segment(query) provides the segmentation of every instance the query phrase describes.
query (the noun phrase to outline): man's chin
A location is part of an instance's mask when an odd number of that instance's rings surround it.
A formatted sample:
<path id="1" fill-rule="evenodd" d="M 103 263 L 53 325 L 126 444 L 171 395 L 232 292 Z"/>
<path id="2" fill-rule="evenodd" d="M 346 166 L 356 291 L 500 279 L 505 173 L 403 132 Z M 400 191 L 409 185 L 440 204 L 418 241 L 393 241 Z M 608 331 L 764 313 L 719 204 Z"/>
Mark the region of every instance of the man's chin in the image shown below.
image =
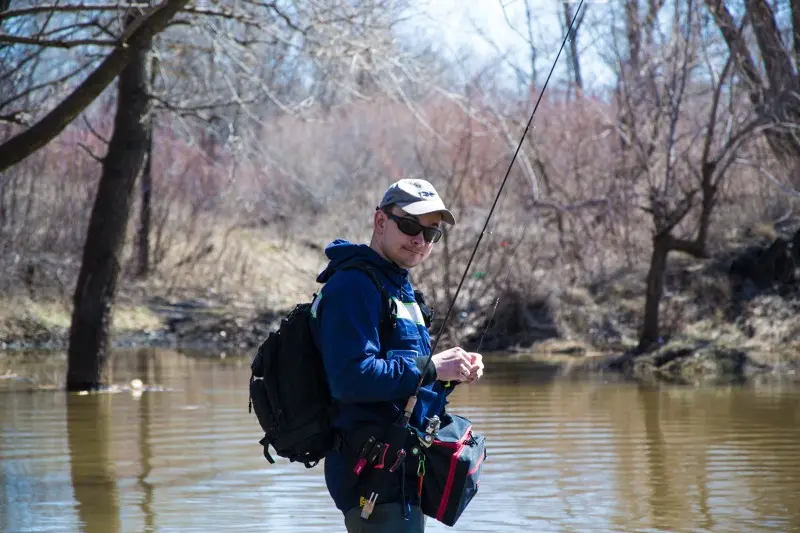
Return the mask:
<path id="1" fill-rule="evenodd" d="M 395 260 L 395 263 L 401 267 L 407 269 L 409 269 L 419 265 L 423 261 L 424 257 L 423 255 L 410 253 L 406 253 L 402 259 Z"/>

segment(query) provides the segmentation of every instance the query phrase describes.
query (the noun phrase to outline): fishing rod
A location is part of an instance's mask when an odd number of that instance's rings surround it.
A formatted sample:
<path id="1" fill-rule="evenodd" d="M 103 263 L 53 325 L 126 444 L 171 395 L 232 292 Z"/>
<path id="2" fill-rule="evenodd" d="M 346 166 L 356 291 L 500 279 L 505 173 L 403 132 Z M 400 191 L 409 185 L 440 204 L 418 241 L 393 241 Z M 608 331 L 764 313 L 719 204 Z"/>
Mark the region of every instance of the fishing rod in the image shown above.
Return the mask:
<path id="1" fill-rule="evenodd" d="M 432 358 L 454 308 L 458 296 L 463 285 L 480 244 L 486 232 L 490 220 L 493 215 L 502 192 L 508 180 L 515 161 L 520 151 L 525 138 L 529 130 L 536 112 L 542 99 L 548 84 L 567 41 L 572 36 L 572 29 L 585 0 L 581 0 L 571 20 L 551 68 L 525 127 L 501 184 L 497 192 L 490 210 L 475 244 L 456 290 L 432 347 L 423 369 L 432 363 Z M 420 377 L 413 395 L 408 398 L 400 424 L 405 427 L 410 419 L 416 404 L 418 394 L 423 382 L 424 374 Z"/>

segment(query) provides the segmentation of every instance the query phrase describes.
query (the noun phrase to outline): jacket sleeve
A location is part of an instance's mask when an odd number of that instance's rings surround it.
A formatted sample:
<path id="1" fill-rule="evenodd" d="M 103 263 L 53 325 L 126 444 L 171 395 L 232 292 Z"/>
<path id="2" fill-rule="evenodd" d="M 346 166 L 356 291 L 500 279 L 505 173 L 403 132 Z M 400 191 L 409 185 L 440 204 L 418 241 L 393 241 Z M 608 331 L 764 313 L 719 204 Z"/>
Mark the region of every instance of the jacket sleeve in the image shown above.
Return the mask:
<path id="1" fill-rule="evenodd" d="M 403 357 L 399 354 L 385 359 L 379 357 L 381 350 L 379 335 L 379 326 L 382 308 L 381 293 L 364 273 L 354 270 L 338 272 L 328 281 L 323 289 L 316 316 L 318 323 L 318 341 L 333 398 L 345 403 L 388 401 L 410 396 L 414 392 L 426 359 L 417 354 L 412 358 Z M 435 371 L 430 364 L 425 370 L 425 383 L 435 380 Z"/>

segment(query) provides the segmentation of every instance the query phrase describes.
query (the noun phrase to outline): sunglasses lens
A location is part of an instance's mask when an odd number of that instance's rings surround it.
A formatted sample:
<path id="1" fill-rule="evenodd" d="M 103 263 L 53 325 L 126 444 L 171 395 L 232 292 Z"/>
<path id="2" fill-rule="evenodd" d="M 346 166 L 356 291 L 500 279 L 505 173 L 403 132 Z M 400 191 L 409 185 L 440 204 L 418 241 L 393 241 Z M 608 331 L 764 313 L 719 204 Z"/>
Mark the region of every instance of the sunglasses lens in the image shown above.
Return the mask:
<path id="1" fill-rule="evenodd" d="M 392 218 L 396 221 L 398 229 L 405 234 L 411 236 L 417 236 L 422 230 L 424 240 L 427 242 L 437 243 L 441 237 L 442 233 L 440 230 L 433 228 L 428 228 L 411 219 L 393 216 Z"/>
<path id="2" fill-rule="evenodd" d="M 423 230 L 423 226 L 413 220 L 404 218 L 396 219 L 398 228 L 402 232 L 407 235 L 411 236 L 415 236 L 419 234 Z"/>
<path id="3" fill-rule="evenodd" d="M 423 237 L 425 241 L 434 243 L 438 242 L 441 237 L 442 233 L 438 229 L 425 228 L 423 231 Z"/>

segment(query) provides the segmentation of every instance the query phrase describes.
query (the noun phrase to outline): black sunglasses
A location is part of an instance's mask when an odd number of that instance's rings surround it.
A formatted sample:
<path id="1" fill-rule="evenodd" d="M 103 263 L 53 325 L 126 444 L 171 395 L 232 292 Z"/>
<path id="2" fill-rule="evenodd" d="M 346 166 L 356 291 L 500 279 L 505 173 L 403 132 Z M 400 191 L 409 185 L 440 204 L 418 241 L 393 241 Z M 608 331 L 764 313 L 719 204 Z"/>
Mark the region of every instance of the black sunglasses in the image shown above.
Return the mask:
<path id="1" fill-rule="evenodd" d="M 385 212 L 386 215 L 397 224 L 398 229 L 403 233 L 409 236 L 415 236 L 422 232 L 424 241 L 435 243 L 439 241 L 442 235 L 442 231 L 436 228 L 427 227 L 412 219 L 399 216 L 389 212 Z"/>

